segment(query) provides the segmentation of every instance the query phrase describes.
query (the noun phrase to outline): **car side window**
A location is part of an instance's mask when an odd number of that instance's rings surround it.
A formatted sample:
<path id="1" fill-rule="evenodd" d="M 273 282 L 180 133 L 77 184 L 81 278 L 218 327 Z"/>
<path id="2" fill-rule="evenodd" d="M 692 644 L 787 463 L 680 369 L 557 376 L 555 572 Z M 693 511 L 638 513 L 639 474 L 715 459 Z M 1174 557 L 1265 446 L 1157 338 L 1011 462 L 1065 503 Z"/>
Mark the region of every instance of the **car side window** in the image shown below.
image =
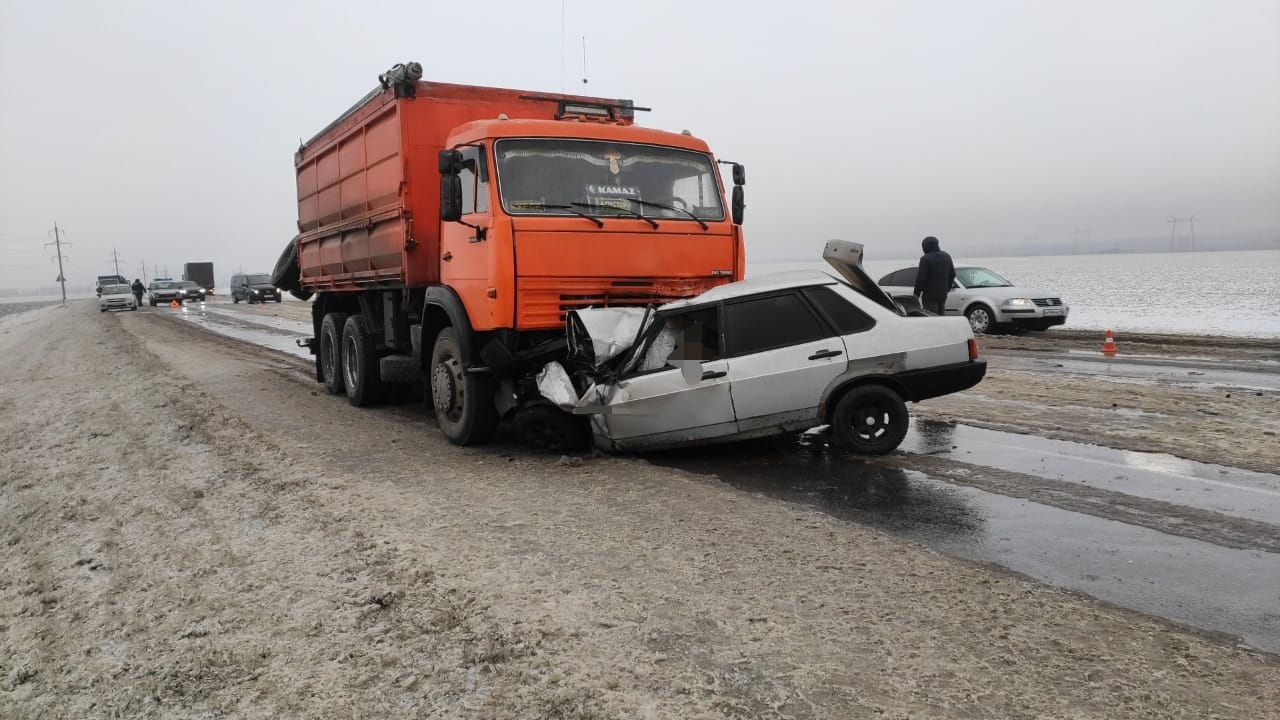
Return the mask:
<path id="1" fill-rule="evenodd" d="M 874 319 L 850 302 L 840 296 L 829 287 L 811 287 L 803 291 L 807 298 L 816 306 L 831 325 L 843 336 L 870 330 L 875 324 Z"/>
<path id="2" fill-rule="evenodd" d="M 894 273 L 894 277 L 893 282 L 888 283 L 889 285 L 900 286 L 913 287 L 916 279 L 917 268 L 907 268 Z"/>
<path id="3" fill-rule="evenodd" d="M 720 345 L 720 326 L 717 307 L 713 306 L 665 316 L 660 320 L 658 329 L 653 333 L 647 333 L 648 338 L 639 361 L 634 370 L 636 374 L 676 368 L 674 361 L 691 360 L 702 362 L 718 359 L 722 356 Z"/>
<path id="4" fill-rule="evenodd" d="M 739 356 L 819 340 L 829 335 L 817 317 L 795 293 L 787 293 L 726 304 L 726 351 L 729 356 Z"/>

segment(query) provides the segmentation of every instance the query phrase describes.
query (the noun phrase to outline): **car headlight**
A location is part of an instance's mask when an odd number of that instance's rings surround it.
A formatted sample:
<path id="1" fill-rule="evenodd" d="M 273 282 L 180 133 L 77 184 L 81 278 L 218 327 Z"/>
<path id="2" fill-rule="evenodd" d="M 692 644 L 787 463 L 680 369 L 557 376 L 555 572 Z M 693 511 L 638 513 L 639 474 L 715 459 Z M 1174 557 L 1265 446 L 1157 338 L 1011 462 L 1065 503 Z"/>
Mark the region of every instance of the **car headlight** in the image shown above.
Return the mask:
<path id="1" fill-rule="evenodd" d="M 1033 302 L 1029 299 L 1025 298 L 1014 298 L 1012 299 L 1006 300 L 1004 304 L 1010 306 L 1019 307 L 1032 306 Z"/>

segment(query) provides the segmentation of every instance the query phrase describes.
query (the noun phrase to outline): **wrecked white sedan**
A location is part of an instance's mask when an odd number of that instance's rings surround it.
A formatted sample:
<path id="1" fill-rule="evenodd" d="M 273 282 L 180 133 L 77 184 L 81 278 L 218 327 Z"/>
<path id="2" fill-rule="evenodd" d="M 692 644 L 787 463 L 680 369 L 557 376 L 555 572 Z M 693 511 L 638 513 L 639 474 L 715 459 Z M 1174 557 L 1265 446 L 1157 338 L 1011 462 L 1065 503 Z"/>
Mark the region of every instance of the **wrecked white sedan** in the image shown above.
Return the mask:
<path id="1" fill-rule="evenodd" d="M 861 245 L 833 241 L 824 254 L 844 279 L 816 270 L 774 274 L 720 286 L 691 299 L 666 304 L 655 309 L 613 308 L 576 310 L 567 316 L 570 372 L 556 362 L 548 365 L 539 377 L 539 392 L 564 412 L 589 416 L 591 436 L 599 448 L 615 451 L 653 450 L 790 433 L 830 424 L 837 444 L 857 453 L 880 454 L 896 449 L 906 434 L 909 422 L 907 404 L 976 386 L 985 375 L 986 361 L 979 358 L 972 330 L 964 318 L 908 316 L 861 268 Z"/>

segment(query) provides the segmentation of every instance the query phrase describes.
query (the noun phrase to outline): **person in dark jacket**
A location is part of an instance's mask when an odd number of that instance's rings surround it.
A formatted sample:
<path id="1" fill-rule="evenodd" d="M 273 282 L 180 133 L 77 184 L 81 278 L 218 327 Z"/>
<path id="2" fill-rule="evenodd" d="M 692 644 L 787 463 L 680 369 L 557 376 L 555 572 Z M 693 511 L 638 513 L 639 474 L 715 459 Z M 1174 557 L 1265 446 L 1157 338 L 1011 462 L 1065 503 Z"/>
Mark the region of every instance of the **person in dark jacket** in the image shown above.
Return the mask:
<path id="1" fill-rule="evenodd" d="M 952 259 L 949 254 L 941 250 L 937 237 L 929 236 L 922 241 L 923 254 L 920 260 L 914 286 L 914 294 L 922 299 L 921 306 L 926 310 L 940 316 L 945 314 L 945 302 L 956 276 Z"/>
<path id="2" fill-rule="evenodd" d="M 146 289 L 139 279 L 135 278 L 135 281 L 131 284 L 131 289 L 136 299 L 137 304 L 140 308 L 142 304 L 142 299 Z"/>

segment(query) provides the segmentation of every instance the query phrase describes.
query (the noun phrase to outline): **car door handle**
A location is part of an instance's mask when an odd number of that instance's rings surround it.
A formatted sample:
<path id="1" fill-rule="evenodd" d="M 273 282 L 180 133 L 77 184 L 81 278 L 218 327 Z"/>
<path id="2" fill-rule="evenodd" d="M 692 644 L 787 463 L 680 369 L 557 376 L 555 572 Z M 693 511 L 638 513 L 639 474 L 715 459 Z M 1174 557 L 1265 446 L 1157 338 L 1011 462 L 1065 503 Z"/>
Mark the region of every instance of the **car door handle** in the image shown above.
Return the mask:
<path id="1" fill-rule="evenodd" d="M 701 379 L 704 380 L 713 379 L 723 377 L 727 375 L 727 371 L 705 371 L 703 374 Z"/>
<path id="2" fill-rule="evenodd" d="M 820 351 L 808 357 L 808 359 L 813 360 L 822 359 L 837 356 L 842 354 L 842 351 L 829 349 Z"/>

